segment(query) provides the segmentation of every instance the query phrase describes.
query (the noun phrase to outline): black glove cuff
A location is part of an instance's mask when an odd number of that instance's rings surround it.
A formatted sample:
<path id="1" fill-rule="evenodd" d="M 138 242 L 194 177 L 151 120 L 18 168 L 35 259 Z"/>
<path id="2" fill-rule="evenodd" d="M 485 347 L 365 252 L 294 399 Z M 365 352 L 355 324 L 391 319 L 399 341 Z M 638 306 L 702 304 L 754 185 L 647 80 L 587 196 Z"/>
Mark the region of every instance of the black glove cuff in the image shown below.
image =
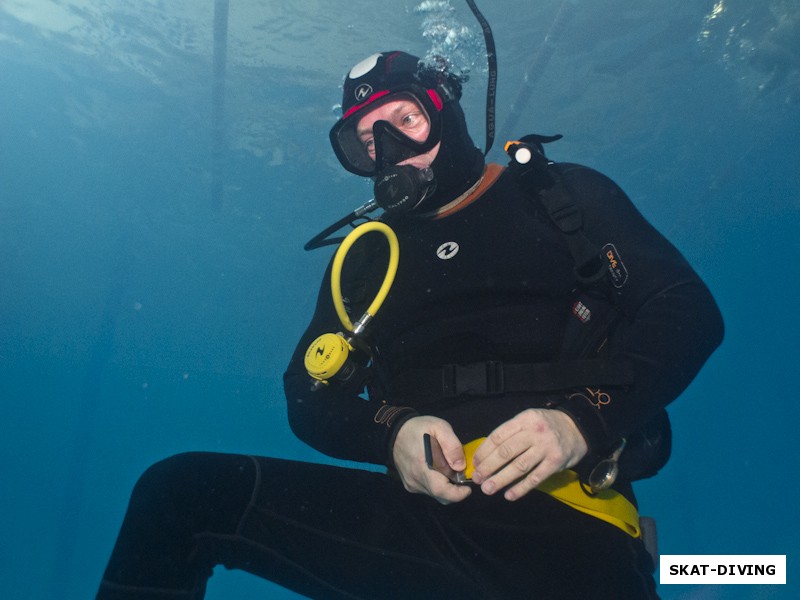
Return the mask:
<path id="1" fill-rule="evenodd" d="M 572 418 L 585 440 L 588 448 L 587 456 L 603 452 L 612 441 L 601 413 L 602 405 L 597 403 L 593 398 L 592 394 L 585 390 L 578 390 L 573 392 L 569 392 L 562 398 L 553 402 L 552 408 L 563 412 Z"/>
<path id="2" fill-rule="evenodd" d="M 385 463 L 390 469 L 394 469 L 393 454 L 393 448 L 398 433 L 403 424 L 410 419 L 420 415 L 417 411 L 410 407 L 401 407 L 389 405 L 382 405 L 374 417 L 375 423 L 382 424 L 389 428 L 386 445 Z M 419 443 L 422 444 L 422 439 Z"/>

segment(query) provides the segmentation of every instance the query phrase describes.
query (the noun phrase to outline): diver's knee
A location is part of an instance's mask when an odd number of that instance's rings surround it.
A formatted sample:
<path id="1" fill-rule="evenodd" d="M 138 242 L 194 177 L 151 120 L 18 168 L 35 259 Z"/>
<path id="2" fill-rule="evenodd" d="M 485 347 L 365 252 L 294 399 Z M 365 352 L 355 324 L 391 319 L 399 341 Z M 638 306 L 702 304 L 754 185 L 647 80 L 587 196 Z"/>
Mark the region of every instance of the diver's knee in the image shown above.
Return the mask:
<path id="1" fill-rule="evenodd" d="M 224 521 L 223 528 L 228 527 L 227 519 L 235 519 L 243 513 L 252 496 L 257 479 L 257 465 L 251 457 L 242 455 L 199 452 L 188 452 L 174 455 L 154 463 L 141 475 L 134 488 L 131 498 L 131 506 L 150 512 L 193 514 L 196 521 L 205 523 Z"/>
<path id="2" fill-rule="evenodd" d="M 191 473 L 197 471 L 202 453 L 187 452 L 174 455 L 156 462 L 146 469 L 137 480 L 132 493 L 132 503 L 155 503 L 173 502 L 178 491 L 185 488 L 189 480 L 193 479 Z"/>

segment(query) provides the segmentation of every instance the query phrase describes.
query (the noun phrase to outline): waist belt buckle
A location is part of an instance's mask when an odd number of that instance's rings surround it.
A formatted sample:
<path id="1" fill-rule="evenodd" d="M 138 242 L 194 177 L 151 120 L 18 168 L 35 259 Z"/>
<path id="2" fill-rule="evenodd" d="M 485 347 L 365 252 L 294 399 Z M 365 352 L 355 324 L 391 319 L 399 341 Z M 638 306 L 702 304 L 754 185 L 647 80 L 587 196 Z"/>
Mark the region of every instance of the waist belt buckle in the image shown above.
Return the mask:
<path id="1" fill-rule="evenodd" d="M 453 398 L 463 395 L 486 395 L 490 396 L 503 394 L 505 390 L 503 363 L 499 361 L 484 361 L 486 362 L 471 363 L 466 365 L 450 364 L 444 365 L 442 369 L 442 392 L 444 398 Z"/>

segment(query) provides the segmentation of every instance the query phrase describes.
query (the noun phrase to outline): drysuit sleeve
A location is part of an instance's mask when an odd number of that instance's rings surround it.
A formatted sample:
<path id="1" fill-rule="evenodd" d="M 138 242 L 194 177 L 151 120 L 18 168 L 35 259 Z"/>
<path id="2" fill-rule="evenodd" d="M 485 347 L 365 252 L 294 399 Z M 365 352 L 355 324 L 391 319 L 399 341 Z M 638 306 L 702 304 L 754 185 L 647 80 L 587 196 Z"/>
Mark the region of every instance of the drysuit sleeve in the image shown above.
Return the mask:
<path id="1" fill-rule="evenodd" d="M 600 450 L 628 435 L 647 422 L 683 392 L 724 337 L 722 317 L 708 288 L 675 247 L 642 216 L 622 190 L 612 181 L 598 172 L 576 165 L 562 165 L 562 180 L 582 208 L 584 227 L 587 237 L 602 247 L 602 252 L 608 262 L 609 274 L 604 284 L 622 313 L 622 318 L 608 339 L 610 358 L 628 362 L 633 367 L 633 385 L 613 389 L 583 388 L 572 390 L 558 401 L 558 408 L 571 416 L 583 433 L 591 450 Z"/>
<path id="2" fill-rule="evenodd" d="M 317 450 L 336 458 L 385 465 L 399 427 L 408 419 L 418 414 L 414 409 L 366 399 L 360 395 L 361 390 L 348 389 L 335 383 L 318 390 L 312 390 L 312 381 L 304 367 L 304 356 L 311 343 L 321 334 L 341 331 L 342 327 L 331 300 L 330 283 L 331 265 L 329 264 L 320 290 L 314 315 L 311 322 L 297 345 L 284 376 L 284 385 L 290 426 L 297 437 Z"/>

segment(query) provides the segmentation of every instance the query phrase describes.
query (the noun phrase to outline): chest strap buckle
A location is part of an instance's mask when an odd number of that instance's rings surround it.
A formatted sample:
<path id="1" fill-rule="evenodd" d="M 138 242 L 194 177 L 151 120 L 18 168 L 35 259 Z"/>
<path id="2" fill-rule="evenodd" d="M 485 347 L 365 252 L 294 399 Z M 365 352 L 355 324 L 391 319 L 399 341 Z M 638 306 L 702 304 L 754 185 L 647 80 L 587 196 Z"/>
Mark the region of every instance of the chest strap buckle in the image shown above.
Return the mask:
<path id="1" fill-rule="evenodd" d="M 499 361 L 485 361 L 465 365 L 447 364 L 442 367 L 442 393 L 444 398 L 453 398 L 463 395 L 481 395 L 485 396 L 500 395 L 505 392 L 505 383 L 503 363 Z"/>

